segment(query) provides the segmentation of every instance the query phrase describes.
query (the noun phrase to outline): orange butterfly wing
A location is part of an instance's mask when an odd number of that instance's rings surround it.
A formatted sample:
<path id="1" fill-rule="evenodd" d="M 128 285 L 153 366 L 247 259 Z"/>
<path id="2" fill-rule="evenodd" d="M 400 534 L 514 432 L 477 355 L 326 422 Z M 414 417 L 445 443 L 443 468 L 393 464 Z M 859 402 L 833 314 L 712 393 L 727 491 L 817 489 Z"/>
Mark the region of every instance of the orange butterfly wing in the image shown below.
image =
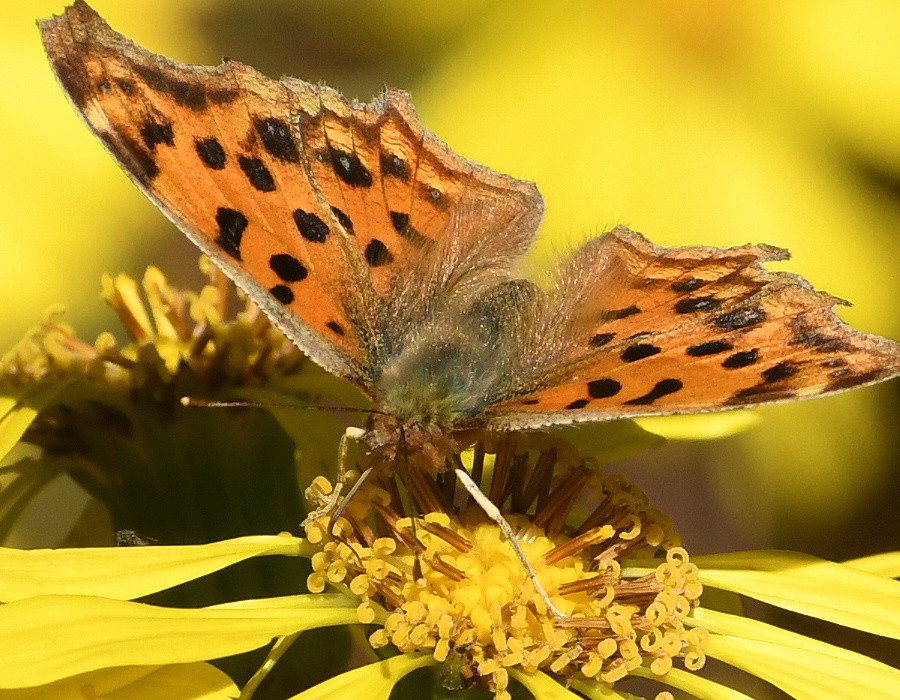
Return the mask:
<path id="1" fill-rule="evenodd" d="M 449 232 L 459 237 L 458 210 L 477 206 L 484 217 L 528 219 L 522 236 L 507 243 L 519 253 L 526 250 L 541 212 L 541 199 L 534 186 L 496 173 L 460 158 L 422 128 L 405 93 L 390 90 L 371 104 L 351 104 L 332 89 L 292 79 L 277 81 L 235 61 L 212 67 L 186 65 L 146 51 L 118 33 L 81 0 L 64 15 L 40 23 L 44 42 L 54 70 L 74 106 L 131 178 L 176 225 L 235 280 L 299 347 L 325 368 L 350 379 L 373 397 L 373 375 L 379 361 L 378 318 L 384 311 L 382 300 L 407 270 Z"/>
<path id="2" fill-rule="evenodd" d="M 900 344 L 851 329 L 833 312 L 833 305 L 847 303 L 814 289 L 798 275 L 765 270 L 763 262 L 787 259 L 787 251 L 768 246 L 745 246 L 723 250 L 703 247 L 660 248 L 640 235 L 621 227 L 584 245 L 559 272 L 559 296 L 582 296 L 566 328 L 575 343 L 543 388 L 492 407 L 489 426 L 507 429 L 645 415 L 708 411 L 811 397 L 876 382 L 900 374 Z"/>

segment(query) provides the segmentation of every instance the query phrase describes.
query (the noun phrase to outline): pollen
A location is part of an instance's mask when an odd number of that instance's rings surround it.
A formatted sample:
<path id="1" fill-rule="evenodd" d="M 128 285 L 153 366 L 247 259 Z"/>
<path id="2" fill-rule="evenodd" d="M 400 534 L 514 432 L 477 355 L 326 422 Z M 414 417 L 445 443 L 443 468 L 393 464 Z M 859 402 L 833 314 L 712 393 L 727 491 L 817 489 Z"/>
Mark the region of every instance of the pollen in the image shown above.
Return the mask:
<path id="1" fill-rule="evenodd" d="M 606 479 L 594 472 L 591 482 L 601 504 L 574 533 L 547 530 L 535 522 L 545 521 L 545 508 L 560 509 L 552 488 L 542 497 L 543 507 L 532 512 L 506 513 L 506 518 L 534 572 L 534 581 L 497 523 L 486 519 L 475 505 L 455 514 L 441 511 L 414 518 L 404 515 L 384 491 L 366 501 L 382 504 L 376 508 L 344 509 L 329 539 L 327 515 L 307 524 L 307 531 L 323 537 L 322 549 L 312 559 L 313 571 L 308 580 L 310 590 L 319 591 L 324 583 L 347 586 L 360 600 L 360 622 L 371 624 L 378 609 L 388 610 L 382 626 L 368 637 L 373 648 L 392 646 L 402 653 L 429 653 L 440 663 L 452 658 L 466 682 L 489 688 L 497 698 L 508 698 L 509 669 L 549 673 L 566 680 L 577 673 L 612 685 L 641 665 L 662 676 L 677 664 L 694 671 L 704 664 L 707 636 L 683 623 L 696 605 L 702 590 L 697 569 L 671 529 L 668 518 L 651 508 L 640 491 L 619 477 Z M 641 576 L 626 575 L 631 559 L 641 559 Z M 537 589 L 541 587 L 562 616 L 555 615 Z M 321 481 L 315 490 L 320 494 L 332 490 Z M 656 556 L 654 567 L 646 567 L 646 560 Z M 377 529 L 394 534 L 374 536 Z M 370 517 L 364 521 L 356 518 L 366 512 Z"/>

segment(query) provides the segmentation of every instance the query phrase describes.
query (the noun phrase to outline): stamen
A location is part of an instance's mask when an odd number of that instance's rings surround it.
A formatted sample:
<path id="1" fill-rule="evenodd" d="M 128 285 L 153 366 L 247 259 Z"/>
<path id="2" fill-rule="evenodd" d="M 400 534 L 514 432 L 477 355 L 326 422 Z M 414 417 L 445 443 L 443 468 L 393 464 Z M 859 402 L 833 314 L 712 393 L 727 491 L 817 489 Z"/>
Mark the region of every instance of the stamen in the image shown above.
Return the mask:
<path id="1" fill-rule="evenodd" d="M 567 678 L 577 673 L 612 684 L 643 663 L 655 674 L 665 674 L 678 659 L 686 668 L 698 669 L 705 661 L 703 628 L 687 628 L 682 621 L 698 603 L 701 590 L 697 568 L 688 559 L 666 517 L 653 509 L 640 491 L 618 477 L 603 477 L 590 462 L 575 458 L 569 446 L 500 438 L 492 446 L 487 439 L 475 444 L 473 463 L 483 465 L 486 454 L 494 454 L 493 480 L 518 479 L 527 486 L 490 485 L 486 492 L 507 502 L 530 507 L 537 501 L 541 519 L 560 531 L 547 532 L 536 524 L 537 517 L 518 511 L 502 514 L 481 489 L 470 490 L 474 509 L 457 517 L 447 509 L 440 485 L 418 465 L 410 463 L 410 486 L 417 504 L 437 493 L 438 510 L 416 518 L 416 540 L 412 535 L 413 523 L 391 491 L 392 479 L 378 474 L 363 487 L 343 513 L 348 523 L 328 538 L 316 521 L 308 526 L 309 537 L 320 537 L 321 550 L 314 558 L 309 590 L 319 590 L 339 576 L 360 599 L 359 620 L 371 622 L 376 603 L 391 612 L 383 628 L 369 635 L 373 648 L 391 644 L 404 653 L 425 652 L 469 671 L 454 673 L 469 682 L 488 686 L 498 698 L 507 697 L 508 669 L 541 670 Z M 590 486 L 600 504 L 589 517 L 594 525 L 578 528 L 572 538 L 560 533 L 581 491 Z M 663 551 L 666 555 L 651 573 L 635 578 L 623 578 L 622 557 L 631 556 L 646 560 Z M 464 521 L 483 521 L 483 512 L 493 509 L 500 520 L 467 526 Z M 318 482 L 310 494 L 319 499 L 329 490 Z M 456 475 L 462 484 L 473 479 L 465 471 Z M 549 462 L 566 454 L 564 465 Z"/>

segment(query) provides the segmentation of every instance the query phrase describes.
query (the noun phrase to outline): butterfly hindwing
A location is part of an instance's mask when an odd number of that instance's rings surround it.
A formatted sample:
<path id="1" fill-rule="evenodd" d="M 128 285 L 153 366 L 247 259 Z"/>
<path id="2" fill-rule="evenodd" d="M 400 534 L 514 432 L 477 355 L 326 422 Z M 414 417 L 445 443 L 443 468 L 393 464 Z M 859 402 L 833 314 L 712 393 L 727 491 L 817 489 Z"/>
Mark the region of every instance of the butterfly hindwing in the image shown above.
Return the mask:
<path id="1" fill-rule="evenodd" d="M 767 246 L 744 246 L 725 250 L 696 247 L 661 249 L 634 232 L 620 228 L 588 243 L 561 267 L 557 298 L 549 300 L 552 316 L 562 323 L 571 342 L 539 381 L 544 385 L 491 409 L 493 427 L 523 427 L 658 414 L 698 412 L 776 402 L 834 392 L 877 381 L 900 373 L 900 346 L 884 338 L 860 333 L 847 326 L 832 310 L 841 300 L 817 291 L 796 274 L 766 271 L 763 262 L 784 259 L 787 252 Z M 574 306 L 567 301 L 581 294 Z"/>

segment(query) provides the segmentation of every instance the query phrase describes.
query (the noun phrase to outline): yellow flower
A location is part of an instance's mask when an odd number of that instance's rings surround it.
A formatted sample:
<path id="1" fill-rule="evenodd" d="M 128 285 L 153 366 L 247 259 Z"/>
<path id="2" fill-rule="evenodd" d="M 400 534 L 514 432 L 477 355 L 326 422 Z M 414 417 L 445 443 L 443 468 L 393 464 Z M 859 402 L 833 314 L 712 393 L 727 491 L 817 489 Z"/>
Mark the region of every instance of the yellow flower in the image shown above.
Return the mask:
<path id="1" fill-rule="evenodd" d="M 256 534 L 296 528 L 303 516 L 294 464 L 295 444 L 309 473 L 323 473 L 346 421 L 322 418 L 313 412 L 275 408 L 280 424 L 258 409 L 184 408 L 179 397 L 264 399 L 280 405 L 299 396 L 317 404 L 351 405 L 341 383 L 315 369 L 247 303 L 232 317 L 230 286 L 217 276 L 196 296 L 173 288 L 152 268 L 144 278 L 144 300 L 128 278 L 106 279 L 104 295 L 123 321 L 131 340 L 122 346 L 108 334 L 86 344 L 52 315 L 0 362 L 0 447 L 6 455 L 20 440 L 41 450 L 0 469 L 0 533 L 6 539 L 36 493 L 56 475 L 68 474 L 105 506 L 122 547 L 0 548 L 0 698 L 227 698 L 274 697 L 279 700 L 347 697 L 386 700 L 398 682 L 417 698 L 480 686 L 501 699 L 523 697 L 526 689 L 538 697 L 637 698 L 634 680 L 649 680 L 659 700 L 678 688 L 701 698 L 750 698 L 705 676 L 705 659 L 715 658 L 801 698 L 894 697 L 900 692 L 900 671 L 848 650 L 817 641 L 744 616 L 739 596 L 892 639 L 900 638 L 900 553 L 840 565 L 799 554 L 760 551 L 697 557 L 687 554 L 669 518 L 623 477 L 605 476 L 597 463 L 657 444 L 658 438 L 628 422 L 592 429 L 605 442 L 588 457 L 568 439 L 591 431 L 506 435 L 472 434 L 465 466 L 492 505 L 503 508 L 503 517 L 492 521 L 449 471 L 435 477 L 411 456 L 399 474 L 377 462 L 365 479 L 351 450 L 342 487 L 359 486 L 345 503 L 325 476 L 301 479 L 314 510 L 306 522 L 306 536 Z M 347 639 L 339 630 L 367 625 L 357 644 L 356 669 L 346 670 Z M 674 433 L 703 432 L 676 422 Z M 517 547 L 502 532 L 511 526 Z M 271 690 L 276 674 L 284 691 Z"/>
<path id="2" fill-rule="evenodd" d="M 292 698 L 363 697 L 386 700 L 395 683 L 423 665 L 440 668 L 439 681 L 449 688 L 484 681 L 501 697 L 520 697 L 519 684 L 544 697 L 621 698 L 630 678 L 645 678 L 707 698 L 751 698 L 701 675 L 704 657 L 714 658 L 766 680 L 797 698 L 894 698 L 900 689 L 900 671 L 863 656 L 724 610 L 736 594 L 888 638 L 900 639 L 900 584 L 887 577 L 900 573 L 900 553 L 839 564 L 787 552 L 747 552 L 686 559 L 662 516 L 619 479 L 603 479 L 603 488 L 615 489 L 595 513 L 604 513 L 591 537 L 540 536 L 533 522 L 522 526 L 522 540 L 543 585 L 568 617 L 558 619 L 549 614 L 493 525 L 466 526 L 442 513 L 418 520 L 419 554 L 410 554 L 408 522 L 395 521 L 398 535 L 374 539 L 372 547 L 360 546 L 346 535 L 348 524 L 357 537 L 363 524 L 352 515 L 338 522 L 338 537 L 313 543 L 289 536 L 251 537 L 197 546 L 164 546 L 25 551 L 0 548 L 0 610 L 1 698 L 19 697 L 14 689 L 30 688 L 28 697 L 55 698 L 68 688 L 128 698 L 181 685 L 184 698 L 235 698 L 239 692 L 226 675 L 200 662 L 273 643 L 268 661 L 275 661 L 298 633 L 315 627 L 378 623 L 369 641 L 401 653 L 333 677 Z M 208 574 L 253 556 L 312 557 L 312 581 L 327 579 L 337 592 L 245 600 L 197 609 L 162 607 L 126 601 Z M 637 559 L 632 556 L 670 546 L 664 559 Z M 568 488 L 562 483 L 544 502 L 550 510 Z M 411 578 L 416 555 L 422 564 L 423 586 Z M 244 689 L 255 688 L 271 666 L 267 664 Z M 596 544 L 611 557 L 583 557 Z M 419 698 L 429 688 L 427 677 L 418 675 Z M 698 603 L 701 586 L 717 605 Z M 325 651 L 305 662 L 319 664 L 331 651 Z M 390 502 L 372 488 L 389 516 Z M 624 493 L 631 510 L 614 505 Z M 321 481 L 311 491 L 325 497 Z M 324 536 L 318 520 L 309 529 Z M 461 519 L 477 515 L 470 508 Z"/>
<path id="3" fill-rule="evenodd" d="M 346 507 L 332 537 L 327 535 L 331 515 L 327 512 L 307 525 L 307 540 L 319 546 L 308 583 L 310 591 L 323 591 L 328 583 L 360 597 L 359 622 L 378 622 L 383 626 L 368 637 L 374 649 L 391 646 L 406 654 L 430 654 L 437 663 L 452 661 L 458 687 L 479 681 L 507 700 L 510 672 L 546 672 L 569 681 L 577 675 L 613 684 L 642 663 L 663 676 L 679 658 L 691 669 L 703 667 L 705 635 L 685 628 L 685 620 L 697 604 L 702 589 L 696 571 L 665 516 L 649 506 L 646 496 L 620 477 L 602 478 L 597 464 L 583 459 L 564 443 L 542 435 L 516 435 L 477 441 L 472 472 L 485 474 L 485 449 L 494 458 L 481 487 L 499 501 L 511 500 L 506 516 L 521 550 L 517 552 L 496 522 L 486 521 L 480 506 L 474 503 L 455 516 L 443 510 L 413 519 L 398 511 L 390 491 L 390 474 L 376 487 L 372 476 Z M 409 473 L 407 480 L 415 503 L 439 504 L 447 499 L 425 473 Z M 663 553 L 652 571 L 633 579 L 622 576 L 621 561 Z M 598 505 L 576 525 L 574 537 L 563 534 L 579 496 Z M 320 477 L 310 488 L 311 501 L 330 504 L 331 485 Z M 519 556 L 531 561 L 532 572 L 526 571 Z"/>

